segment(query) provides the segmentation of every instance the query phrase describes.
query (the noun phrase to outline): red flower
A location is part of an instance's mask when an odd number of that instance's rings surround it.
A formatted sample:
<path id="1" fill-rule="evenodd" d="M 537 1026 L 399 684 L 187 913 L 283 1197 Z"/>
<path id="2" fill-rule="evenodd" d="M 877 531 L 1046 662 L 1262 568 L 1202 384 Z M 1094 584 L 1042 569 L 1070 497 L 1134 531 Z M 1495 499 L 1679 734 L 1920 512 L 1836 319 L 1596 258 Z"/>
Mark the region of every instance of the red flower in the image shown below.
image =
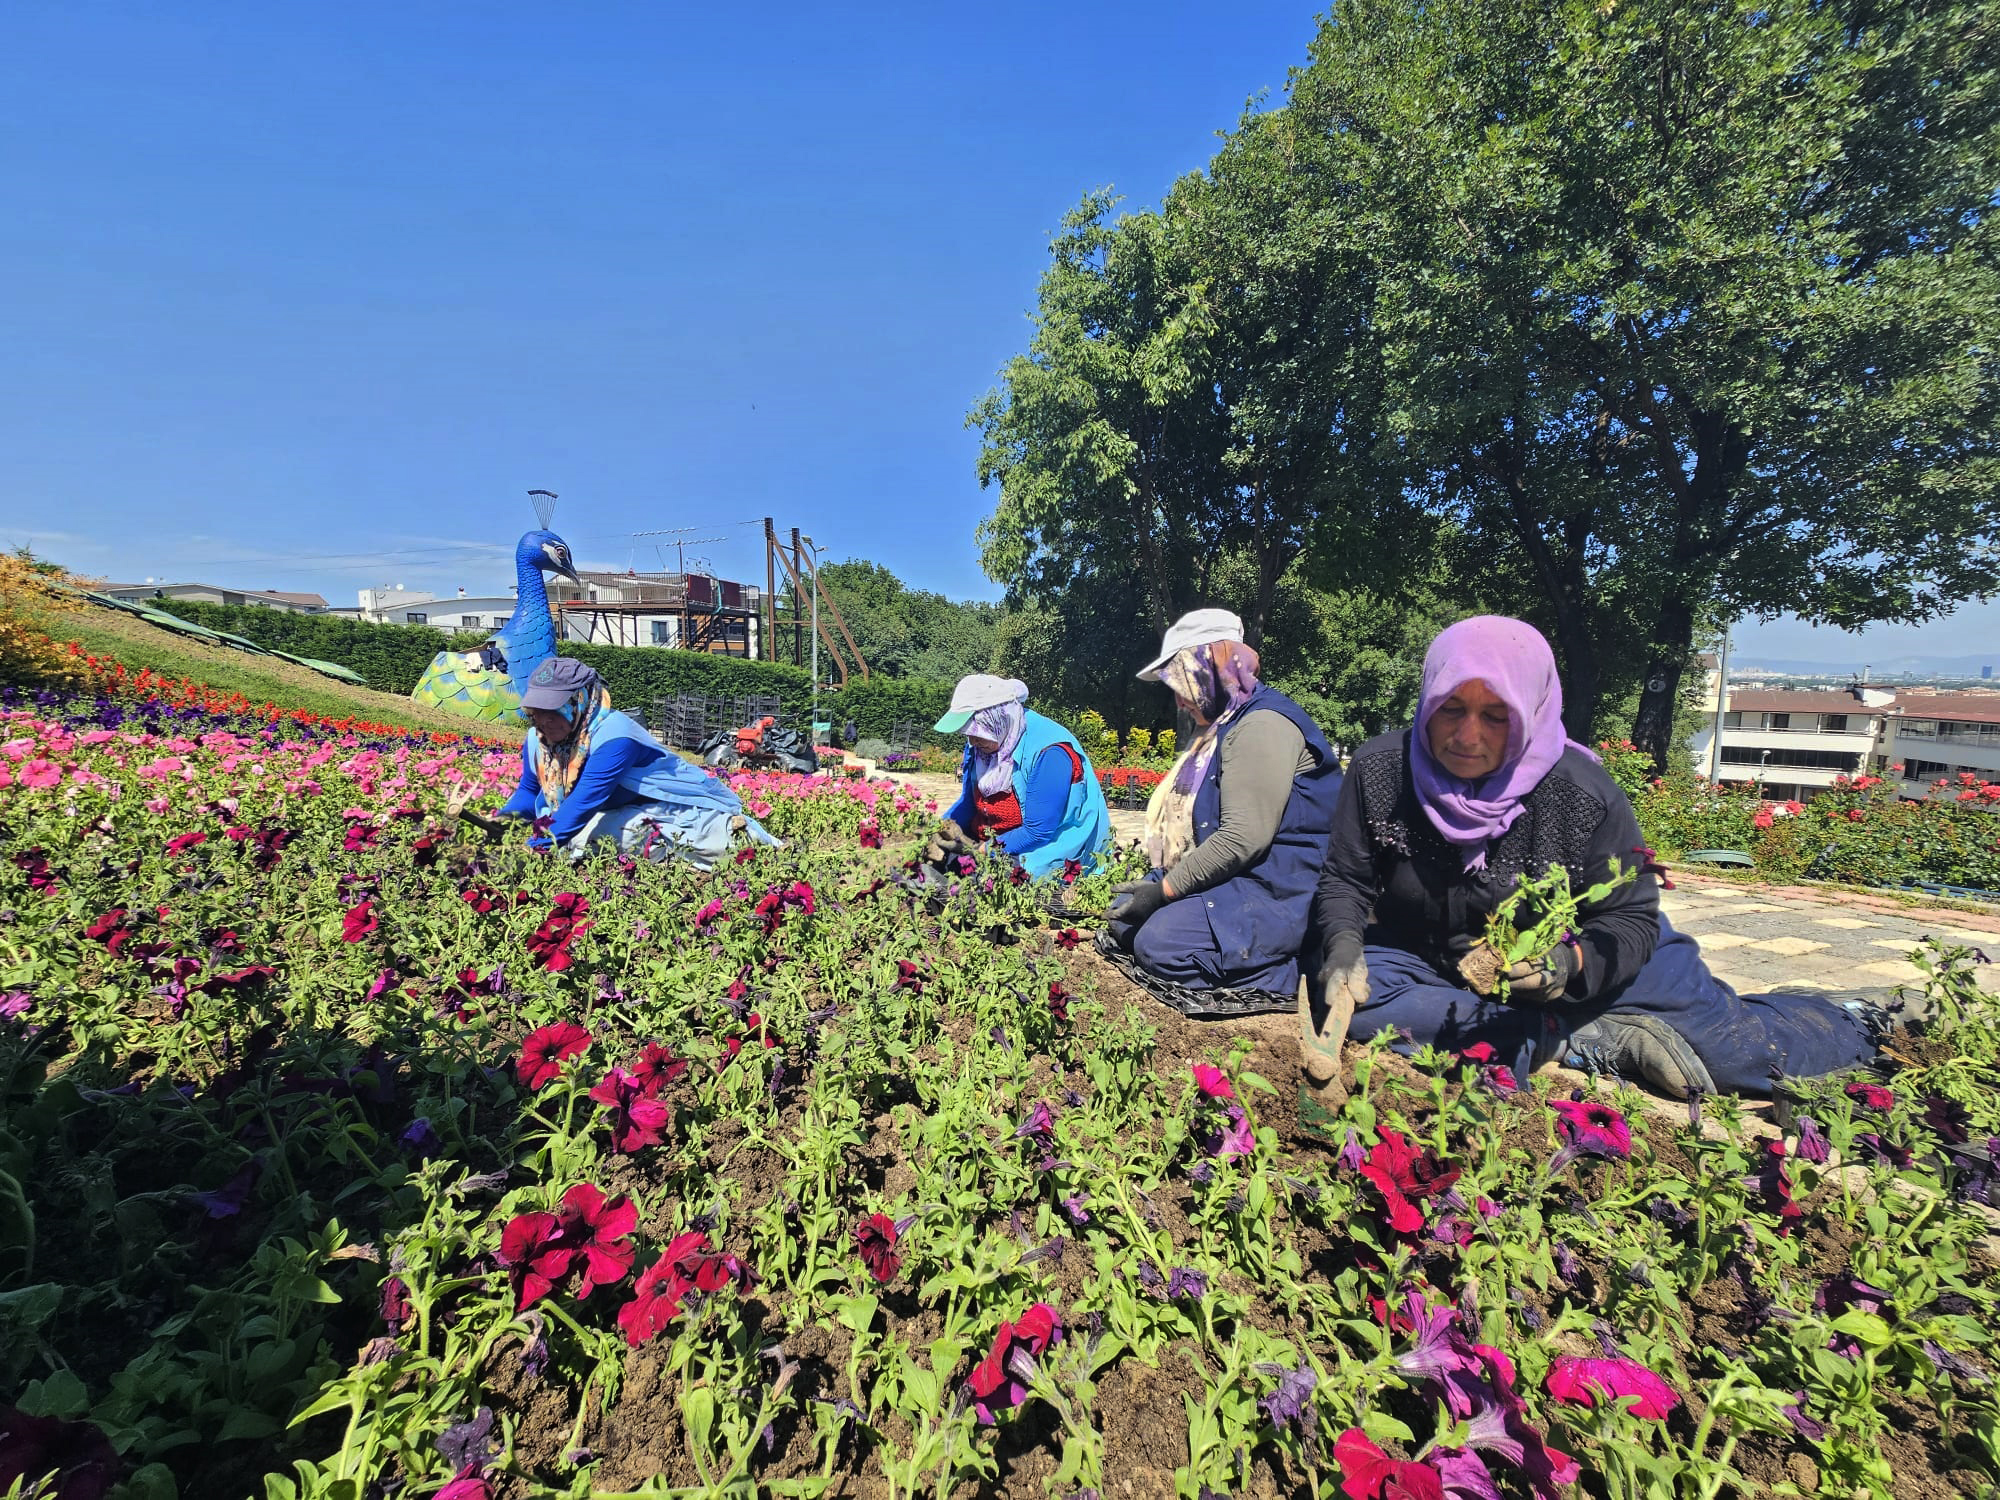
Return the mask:
<path id="1" fill-rule="evenodd" d="M 13 855 L 13 863 L 27 875 L 30 890 L 40 892 L 54 888 L 59 882 L 60 877 L 52 870 L 44 850 L 38 847 Z"/>
<path id="2" fill-rule="evenodd" d="M 1341 1489 L 1353 1500 L 1446 1500 L 1441 1476 L 1425 1463 L 1393 1460 L 1358 1428 L 1347 1429 L 1335 1441 L 1334 1456 L 1343 1474 Z"/>
<path id="3" fill-rule="evenodd" d="M 1030 1306 L 1016 1322 L 1002 1322 L 987 1356 L 973 1370 L 968 1382 L 980 1420 L 986 1424 L 994 1421 L 993 1411 L 1019 1405 L 1030 1393 L 1013 1365 L 1017 1352 L 1032 1361 L 1063 1336 L 1059 1319 L 1051 1306 L 1039 1301 Z"/>
<path id="4" fill-rule="evenodd" d="M 879 1283 L 893 1279 L 899 1269 L 902 1257 L 895 1249 L 899 1236 L 895 1223 L 885 1215 L 878 1213 L 858 1224 L 853 1234 L 857 1250 L 869 1274 Z"/>
<path id="5" fill-rule="evenodd" d="M 349 822 L 346 830 L 343 845 L 344 852 L 355 852 L 369 849 L 375 846 L 379 835 L 378 829 L 369 824 L 358 820 Z"/>
<path id="6" fill-rule="evenodd" d="M 1758 1177 L 1758 1187 L 1763 1196 L 1765 1208 L 1779 1216 L 1779 1235 L 1788 1236 L 1793 1226 L 1790 1221 L 1804 1216 L 1802 1207 L 1794 1201 L 1793 1186 L 1785 1166 L 1787 1151 L 1782 1138 L 1765 1142 L 1766 1149 Z"/>
<path id="7" fill-rule="evenodd" d="M 581 1263 L 582 1275 L 577 1292 L 579 1298 L 587 1297 L 594 1287 L 615 1285 L 629 1273 L 635 1252 L 628 1238 L 637 1223 L 637 1208 L 625 1194 L 609 1199 L 592 1183 L 578 1183 L 565 1191 L 558 1217 L 561 1236 Z"/>
<path id="8" fill-rule="evenodd" d="M 431 1500 L 490 1500 L 490 1491 L 479 1464 L 469 1463 L 460 1468 L 451 1480 L 433 1496 Z"/>
<path id="9" fill-rule="evenodd" d="M 551 913 L 528 940 L 528 947 L 542 968 L 551 972 L 560 972 L 570 967 L 573 957 L 570 950 L 574 939 L 593 925 L 583 918 L 589 907 L 588 898 L 576 893 L 561 893 L 556 896 Z"/>
<path id="10" fill-rule="evenodd" d="M 136 929 L 127 923 L 127 908 L 115 908 L 94 919 L 85 929 L 85 937 L 102 942 L 107 952 L 114 957 L 118 956 L 121 948 L 135 935 Z"/>
<path id="11" fill-rule="evenodd" d="M 462 893 L 462 899 L 478 913 L 482 915 L 488 914 L 506 903 L 491 888 L 483 883 L 476 881 Z"/>
<path id="12" fill-rule="evenodd" d="M 400 1276 L 392 1275 L 383 1282 L 380 1295 L 380 1314 L 391 1335 L 400 1332 L 402 1324 L 413 1315 L 413 1306 L 405 1283 Z"/>
<path id="13" fill-rule="evenodd" d="M 668 1108 L 645 1092 L 645 1084 L 639 1077 L 621 1068 L 613 1067 L 601 1082 L 589 1091 L 589 1097 L 605 1107 L 615 1150 L 628 1153 L 657 1144 L 669 1117 Z"/>
<path id="14" fill-rule="evenodd" d="M 1075 950 L 1083 941 L 1083 935 L 1074 927 L 1065 929 L 1056 935 L 1055 939 L 1056 945 L 1066 952 Z"/>
<path id="15" fill-rule="evenodd" d="M 1638 1397 L 1630 1409 L 1635 1416 L 1651 1420 L 1663 1420 L 1681 1399 L 1662 1378 L 1638 1362 L 1622 1358 L 1582 1358 L 1559 1356 L 1546 1377 L 1546 1387 L 1554 1399 L 1590 1408 L 1601 1398 L 1617 1404 L 1627 1397 Z"/>
<path id="16" fill-rule="evenodd" d="M 737 1256 L 714 1251 L 705 1232 L 684 1233 L 670 1242 L 660 1258 L 639 1277 L 633 1300 L 621 1309 L 617 1319 L 631 1346 L 640 1346 L 659 1332 L 681 1313 L 681 1301 L 691 1290 L 713 1295 L 732 1283 L 747 1286 L 750 1275 Z"/>
<path id="17" fill-rule="evenodd" d="M 860 847 L 870 849 L 878 849 L 882 847 L 882 836 L 878 822 L 871 817 L 861 822 L 858 829 L 858 838 Z"/>
<path id="18" fill-rule="evenodd" d="M 591 1043 L 591 1034 L 580 1026 L 567 1022 L 558 1022 L 536 1029 L 525 1038 L 516 1066 L 520 1081 L 531 1090 L 538 1090 L 557 1077 L 561 1070 L 561 1063 L 585 1051 Z"/>
<path id="19" fill-rule="evenodd" d="M 1050 984 L 1048 994 L 1050 1010 L 1055 1019 L 1065 1024 L 1070 1020 L 1068 1005 L 1071 997 L 1063 984 L 1059 980 Z"/>
<path id="20" fill-rule="evenodd" d="M 1358 1172 L 1376 1188 L 1383 1200 L 1386 1221 L 1398 1234 L 1413 1235 L 1424 1226 L 1425 1220 L 1419 1204 L 1425 1199 L 1447 1191 L 1460 1175 L 1458 1168 L 1445 1169 L 1428 1147 L 1419 1153 L 1397 1131 L 1377 1128 L 1378 1142 L 1371 1150 Z"/>
<path id="21" fill-rule="evenodd" d="M 1458 1052 L 1457 1056 L 1463 1061 L 1479 1064 L 1490 1063 L 1496 1055 L 1493 1046 L 1489 1042 L 1481 1041 Z"/>
<path id="22" fill-rule="evenodd" d="M 1883 1087 L 1857 1080 L 1846 1084 L 1845 1094 L 1871 1110 L 1886 1111 L 1894 1106 L 1895 1098 L 1893 1091 Z"/>
<path id="23" fill-rule="evenodd" d="M 1063 865 L 1060 878 L 1064 885 L 1073 885 L 1082 876 L 1082 866 L 1081 861 L 1074 859 L 1066 859 Z"/>
<path id="24" fill-rule="evenodd" d="M 177 855 L 187 849 L 199 846 L 207 841 L 208 835 L 201 831 L 193 831 L 169 839 L 165 847 L 166 854 L 170 856 Z"/>
<path id="25" fill-rule="evenodd" d="M 646 1044 L 631 1072 L 640 1080 L 643 1091 L 648 1098 L 656 1097 L 668 1084 L 676 1081 L 687 1072 L 690 1063 L 685 1059 L 677 1058 L 668 1046 L 656 1042 Z"/>
<path id="26" fill-rule="evenodd" d="M 377 931 L 379 924 L 374 914 L 372 901 L 362 901 L 349 908 L 343 919 L 342 940 L 348 943 L 354 943 Z"/>
<path id="27" fill-rule="evenodd" d="M 898 960 L 897 964 L 898 976 L 892 988 L 899 989 L 906 989 L 919 994 L 923 991 L 924 980 L 916 964 L 908 960 Z"/>
<path id="28" fill-rule="evenodd" d="M 217 973 L 194 987 L 204 993 L 214 994 L 226 989 L 235 990 L 263 983 L 275 975 L 275 967 L 268 965 L 252 965 L 233 971 Z"/>
<path id="29" fill-rule="evenodd" d="M 497 1260 L 509 1270 L 517 1295 L 517 1312 L 523 1311 L 551 1291 L 569 1273 L 575 1252 L 563 1242 L 559 1221 L 556 1214 L 538 1211 L 517 1215 L 504 1229 Z"/>

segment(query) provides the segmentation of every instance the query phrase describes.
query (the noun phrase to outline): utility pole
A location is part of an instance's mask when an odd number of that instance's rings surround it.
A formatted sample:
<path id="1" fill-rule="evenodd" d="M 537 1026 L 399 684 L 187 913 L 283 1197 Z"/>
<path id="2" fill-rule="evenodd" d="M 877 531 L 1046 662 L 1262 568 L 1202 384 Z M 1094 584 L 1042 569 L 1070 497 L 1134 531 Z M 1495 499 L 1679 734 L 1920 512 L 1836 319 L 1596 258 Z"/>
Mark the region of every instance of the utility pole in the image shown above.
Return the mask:
<path id="1" fill-rule="evenodd" d="M 804 537 L 803 541 L 808 550 L 811 566 L 811 606 L 812 620 L 811 643 L 811 715 L 808 742 L 816 747 L 817 741 L 819 683 L 818 670 L 819 642 L 819 603 L 820 587 L 818 582 L 816 545 L 810 537 Z"/>
<path id="2" fill-rule="evenodd" d="M 1714 714 L 1710 762 L 1709 779 L 1712 787 L 1719 783 L 1723 730 L 1727 697 L 1727 669 L 1728 663 L 1730 622 L 1725 622 L 1718 662 L 1716 689 L 1716 704 Z"/>
<path id="3" fill-rule="evenodd" d="M 766 621 L 764 651 L 764 659 L 776 661 L 775 572 L 775 531 L 772 518 L 766 516 L 763 521 L 766 556 L 767 584 L 765 594 L 765 611 Z"/>
<path id="4" fill-rule="evenodd" d="M 792 618 L 794 638 L 794 666 L 803 664 L 805 653 L 801 632 L 803 628 L 804 601 L 801 597 L 801 564 L 800 531 L 796 526 L 790 528 L 790 548 L 792 595 Z"/>

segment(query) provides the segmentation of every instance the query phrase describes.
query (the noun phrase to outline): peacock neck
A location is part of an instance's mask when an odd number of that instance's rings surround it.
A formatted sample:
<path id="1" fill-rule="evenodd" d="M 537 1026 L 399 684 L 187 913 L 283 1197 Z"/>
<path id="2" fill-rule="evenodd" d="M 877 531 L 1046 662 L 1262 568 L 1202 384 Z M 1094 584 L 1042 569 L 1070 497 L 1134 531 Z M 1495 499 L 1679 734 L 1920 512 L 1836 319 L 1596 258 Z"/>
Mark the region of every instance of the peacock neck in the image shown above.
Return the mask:
<path id="1" fill-rule="evenodd" d="M 554 633 L 544 579 L 540 569 L 525 560 L 517 558 L 517 607 L 509 622 L 508 635 L 516 653 L 525 650 L 547 654 L 553 649 Z"/>

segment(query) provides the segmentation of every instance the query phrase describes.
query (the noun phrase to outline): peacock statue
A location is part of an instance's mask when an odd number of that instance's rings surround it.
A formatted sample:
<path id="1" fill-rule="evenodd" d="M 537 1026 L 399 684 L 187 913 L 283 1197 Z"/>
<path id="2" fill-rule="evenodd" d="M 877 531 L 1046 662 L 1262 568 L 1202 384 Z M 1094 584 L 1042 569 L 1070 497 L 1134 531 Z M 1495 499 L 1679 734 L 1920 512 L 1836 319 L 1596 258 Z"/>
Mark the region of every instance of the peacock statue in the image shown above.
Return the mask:
<path id="1" fill-rule="evenodd" d="M 568 545 L 545 525 L 524 534 L 516 546 L 517 606 L 507 622 L 476 650 L 467 652 L 439 651 L 411 693 L 412 699 L 485 723 L 520 724 L 522 692 L 535 668 L 555 653 L 556 631 L 542 574 L 552 571 L 578 581 Z"/>

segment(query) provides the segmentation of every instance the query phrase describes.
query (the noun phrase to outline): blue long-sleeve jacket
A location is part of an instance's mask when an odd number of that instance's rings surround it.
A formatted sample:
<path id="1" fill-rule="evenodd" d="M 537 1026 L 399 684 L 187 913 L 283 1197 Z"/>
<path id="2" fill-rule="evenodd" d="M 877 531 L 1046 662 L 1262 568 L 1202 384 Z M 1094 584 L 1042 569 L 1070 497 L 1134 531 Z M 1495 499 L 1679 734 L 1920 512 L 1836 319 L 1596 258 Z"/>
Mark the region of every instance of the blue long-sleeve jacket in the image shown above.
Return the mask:
<path id="1" fill-rule="evenodd" d="M 620 784 L 626 773 L 660 759 L 665 752 L 644 738 L 618 738 L 592 745 L 576 784 L 563 800 L 549 829 L 549 837 L 559 845 L 574 836 L 593 815 L 607 809 L 629 805 L 646 800 Z M 533 759 L 524 745 L 522 779 L 514 794 L 498 811 L 498 816 L 536 817 L 541 787 Z"/>
<path id="2" fill-rule="evenodd" d="M 1022 825 L 998 837 L 997 841 L 1010 855 L 1041 847 L 1054 839 L 1064 820 L 1076 763 L 1061 745 L 1051 745 L 1038 756 L 1027 774 L 1025 794 L 1021 799 Z M 945 816 L 970 832 L 974 815 L 964 791 Z"/>

